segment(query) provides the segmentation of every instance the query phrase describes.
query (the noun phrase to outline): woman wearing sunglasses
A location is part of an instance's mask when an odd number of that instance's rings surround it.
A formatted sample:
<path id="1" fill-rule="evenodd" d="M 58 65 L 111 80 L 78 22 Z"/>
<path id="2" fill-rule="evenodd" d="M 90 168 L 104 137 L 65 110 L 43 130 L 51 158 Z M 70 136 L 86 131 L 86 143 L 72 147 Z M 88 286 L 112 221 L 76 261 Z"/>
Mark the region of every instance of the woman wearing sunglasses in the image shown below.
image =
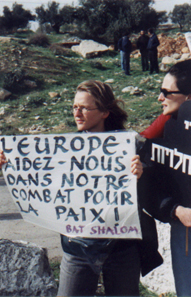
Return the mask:
<path id="1" fill-rule="evenodd" d="M 191 67 L 191 60 L 188 60 L 179 62 L 172 66 L 164 78 L 162 85 L 161 92 L 157 100 L 162 104 L 163 116 L 171 116 L 165 125 L 163 140 L 155 139 L 151 142 L 159 145 L 160 147 L 165 148 L 165 157 L 163 161 L 157 160 L 152 151 L 152 158 L 155 163 L 153 168 L 150 173 L 149 182 L 147 181 L 148 191 L 151 187 L 151 195 L 147 210 L 156 218 L 171 224 L 171 242 L 172 264 L 175 281 L 177 296 L 191 296 L 191 205 L 191 175 L 189 169 L 191 158 Z M 184 166 L 183 164 L 183 158 L 188 158 Z M 144 181 L 142 185 L 145 191 L 146 182 Z"/>

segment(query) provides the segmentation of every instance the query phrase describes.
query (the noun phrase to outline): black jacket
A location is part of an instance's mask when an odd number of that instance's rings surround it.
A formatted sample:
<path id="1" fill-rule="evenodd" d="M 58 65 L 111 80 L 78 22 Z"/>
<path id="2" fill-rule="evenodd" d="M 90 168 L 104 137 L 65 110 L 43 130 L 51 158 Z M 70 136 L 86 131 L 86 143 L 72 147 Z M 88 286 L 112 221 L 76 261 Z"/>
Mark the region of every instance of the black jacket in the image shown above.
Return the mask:
<path id="1" fill-rule="evenodd" d="M 149 39 L 149 38 L 148 36 L 144 34 L 145 35 L 142 35 L 138 38 L 137 43 L 137 47 L 140 51 L 141 52 L 147 51 L 147 47 Z"/>
<path id="2" fill-rule="evenodd" d="M 122 50 L 123 52 L 130 53 L 132 50 L 132 46 L 131 42 L 128 37 L 129 36 L 126 36 L 122 37 L 120 40 L 119 38 L 118 45 L 118 49 Z"/>
<path id="3" fill-rule="evenodd" d="M 154 33 L 153 34 L 149 39 L 148 43 L 147 48 L 150 52 L 151 49 L 151 51 L 156 50 L 160 43 L 159 42 L 157 35 Z"/>
<path id="4" fill-rule="evenodd" d="M 165 123 L 164 139 L 159 139 L 147 140 L 142 152 L 142 158 L 149 166 L 146 168 L 140 183 L 140 187 L 144 197 L 142 207 L 146 209 L 152 215 L 156 218 L 164 222 L 170 222 L 173 218 L 173 210 L 178 205 L 191 208 L 191 111 L 191 102 L 190 100 L 183 103 L 179 109 L 178 114 L 173 116 Z M 152 151 L 153 143 L 159 146 L 154 150 L 154 155 Z M 154 161 L 151 160 L 151 156 L 154 156 Z"/>

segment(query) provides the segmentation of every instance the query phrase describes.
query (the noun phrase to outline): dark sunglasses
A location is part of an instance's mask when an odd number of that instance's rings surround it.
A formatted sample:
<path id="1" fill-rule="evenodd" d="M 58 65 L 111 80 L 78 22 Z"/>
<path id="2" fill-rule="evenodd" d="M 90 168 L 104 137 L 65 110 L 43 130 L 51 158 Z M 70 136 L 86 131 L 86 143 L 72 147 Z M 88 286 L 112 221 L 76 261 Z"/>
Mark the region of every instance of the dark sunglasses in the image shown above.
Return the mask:
<path id="1" fill-rule="evenodd" d="M 163 93 L 164 97 L 167 97 L 167 95 L 174 94 L 183 94 L 179 91 L 167 91 L 166 89 L 162 88 L 160 88 L 160 92 Z"/>

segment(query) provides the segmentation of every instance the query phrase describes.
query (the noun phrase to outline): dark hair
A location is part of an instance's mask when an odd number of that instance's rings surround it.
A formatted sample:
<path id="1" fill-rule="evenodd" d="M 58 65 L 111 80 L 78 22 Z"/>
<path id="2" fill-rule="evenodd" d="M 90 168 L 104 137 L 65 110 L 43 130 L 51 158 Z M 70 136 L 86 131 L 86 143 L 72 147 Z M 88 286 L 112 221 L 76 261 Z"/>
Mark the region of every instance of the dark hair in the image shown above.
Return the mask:
<path id="1" fill-rule="evenodd" d="M 124 101 L 115 99 L 113 92 L 110 86 L 107 84 L 97 80 L 89 80 L 83 82 L 78 85 L 76 92 L 80 91 L 84 91 L 89 93 L 90 94 L 95 97 L 95 101 L 96 105 L 100 111 L 109 111 L 109 116 L 105 119 L 104 123 L 105 127 L 105 131 L 109 131 L 125 129 L 125 122 L 127 121 L 127 117 L 128 117 L 126 112 L 124 109 Z M 119 107 L 119 103 L 121 103 L 123 108 Z"/>
<path id="2" fill-rule="evenodd" d="M 124 35 L 122 36 L 129 36 L 130 35 L 130 31 L 126 31 Z"/>
<path id="3" fill-rule="evenodd" d="M 179 62 L 178 62 L 171 67 L 168 72 L 170 74 L 176 78 L 176 84 L 179 90 L 183 95 L 187 95 L 191 94 L 191 59 L 183 61 Z"/>
<path id="4" fill-rule="evenodd" d="M 148 33 L 153 34 L 154 32 L 155 31 L 151 28 L 149 28 L 148 31 Z"/>

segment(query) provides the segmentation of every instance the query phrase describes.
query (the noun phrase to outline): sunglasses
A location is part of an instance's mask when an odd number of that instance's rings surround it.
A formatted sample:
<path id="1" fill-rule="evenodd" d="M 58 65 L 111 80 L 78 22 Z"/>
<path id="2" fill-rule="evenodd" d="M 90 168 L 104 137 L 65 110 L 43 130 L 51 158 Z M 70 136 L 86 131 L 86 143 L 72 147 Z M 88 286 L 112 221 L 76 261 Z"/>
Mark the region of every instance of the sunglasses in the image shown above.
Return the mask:
<path id="1" fill-rule="evenodd" d="M 179 91 L 167 91 L 166 89 L 162 88 L 160 88 L 160 92 L 163 93 L 164 97 L 167 97 L 167 95 L 174 94 L 183 94 Z"/>

